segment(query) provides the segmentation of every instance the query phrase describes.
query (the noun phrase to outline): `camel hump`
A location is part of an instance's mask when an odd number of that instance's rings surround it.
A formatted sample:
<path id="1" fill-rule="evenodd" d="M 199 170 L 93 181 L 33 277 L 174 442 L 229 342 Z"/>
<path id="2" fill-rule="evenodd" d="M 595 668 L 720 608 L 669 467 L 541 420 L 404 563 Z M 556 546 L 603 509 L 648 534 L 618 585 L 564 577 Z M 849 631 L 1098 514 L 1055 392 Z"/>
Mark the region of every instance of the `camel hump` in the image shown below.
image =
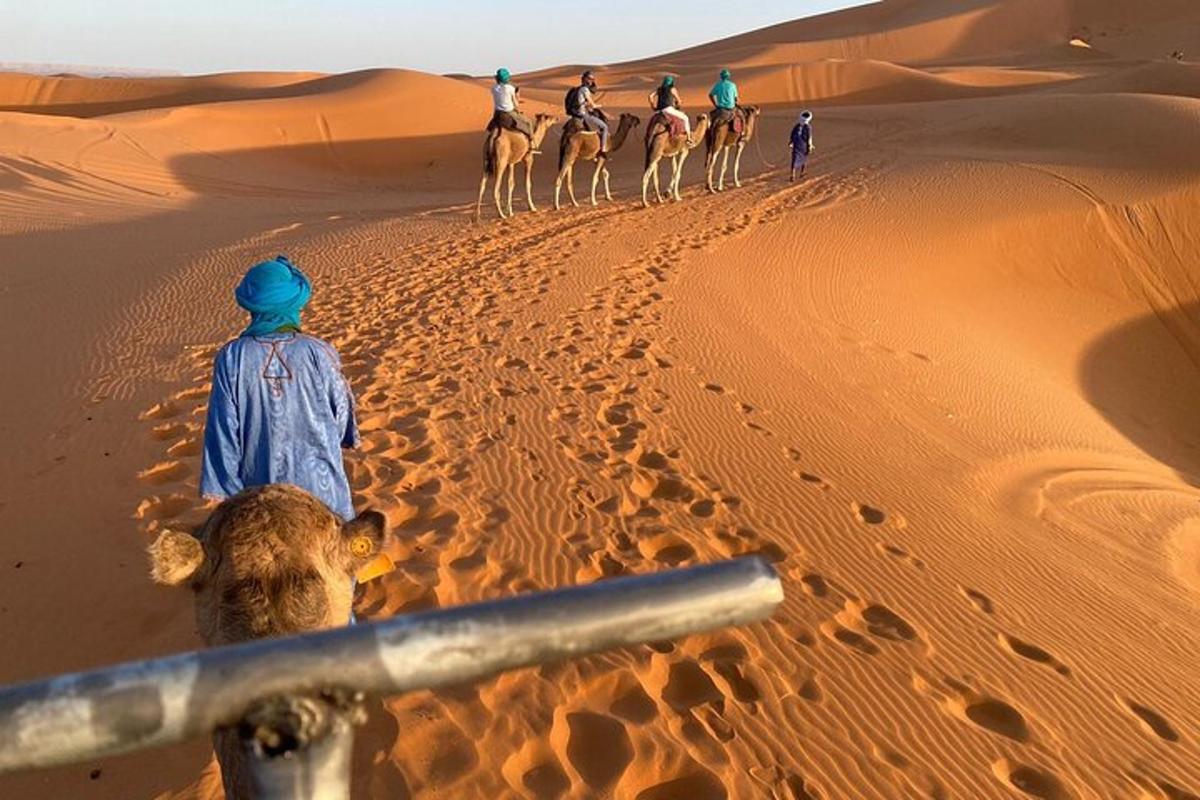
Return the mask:
<path id="1" fill-rule="evenodd" d="M 673 138 L 686 136 L 686 126 L 684 120 L 678 117 L 661 112 L 657 112 L 648 121 L 645 135 L 647 144 L 658 136 L 666 134 Z"/>
<path id="2" fill-rule="evenodd" d="M 571 117 L 564 123 L 563 138 L 565 139 L 569 137 L 577 135 L 581 133 L 590 133 L 584 120 L 578 117 Z"/>

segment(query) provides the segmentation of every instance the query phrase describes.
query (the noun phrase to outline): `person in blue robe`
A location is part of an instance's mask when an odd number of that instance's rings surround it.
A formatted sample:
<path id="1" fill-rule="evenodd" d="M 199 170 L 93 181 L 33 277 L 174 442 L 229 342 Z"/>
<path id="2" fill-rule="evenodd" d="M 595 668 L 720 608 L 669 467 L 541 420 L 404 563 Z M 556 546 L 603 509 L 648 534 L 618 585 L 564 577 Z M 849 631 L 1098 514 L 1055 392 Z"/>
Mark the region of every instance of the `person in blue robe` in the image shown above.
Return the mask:
<path id="1" fill-rule="evenodd" d="M 813 113 L 807 110 L 802 112 L 790 135 L 790 144 L 792 155 L 790 181 L 794 182 L 798 176 L 803 177 L 806 171 L 809 157 L 814 150 L 812 131 Z"/>
<path id="2" fill-rule="evenodd" d="M 345 522 L 355 517 L 341 449 L 357 447 L 359 440 L 352 392 L 342 372 L 340 358 L 331 344 L 301 332 L 301 313 L 312 293 L 310 280 L 283 255 L 250 268 L 235 292 L 237 303 L 250 314 L 250 325 L 235 339 L 223 346 L 216 356 L 206 422 L 200 490 L 203 497 L 220 501 L 250 487 L 276 483 L 293 484 L 313 494 Z"/>

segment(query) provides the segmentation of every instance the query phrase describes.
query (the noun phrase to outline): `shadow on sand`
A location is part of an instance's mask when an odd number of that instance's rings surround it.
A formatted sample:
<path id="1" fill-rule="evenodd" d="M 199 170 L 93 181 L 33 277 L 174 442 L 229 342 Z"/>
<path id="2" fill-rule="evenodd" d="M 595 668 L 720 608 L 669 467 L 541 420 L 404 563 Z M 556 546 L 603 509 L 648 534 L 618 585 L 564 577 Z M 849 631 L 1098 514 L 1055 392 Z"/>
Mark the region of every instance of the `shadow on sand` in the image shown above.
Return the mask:
<path id="1" fill-rule="evenodd" d="M 1143 316 L 1123 324 L 1105 334 L 1092 344 L 1079 366 L 1080 382 L 1087 398 L 1115 428 L 1150 456 L 1177 471 L 1182 479 L 1200 488 L 1200 303 L 1192 303 L 1162 313 Z"/>

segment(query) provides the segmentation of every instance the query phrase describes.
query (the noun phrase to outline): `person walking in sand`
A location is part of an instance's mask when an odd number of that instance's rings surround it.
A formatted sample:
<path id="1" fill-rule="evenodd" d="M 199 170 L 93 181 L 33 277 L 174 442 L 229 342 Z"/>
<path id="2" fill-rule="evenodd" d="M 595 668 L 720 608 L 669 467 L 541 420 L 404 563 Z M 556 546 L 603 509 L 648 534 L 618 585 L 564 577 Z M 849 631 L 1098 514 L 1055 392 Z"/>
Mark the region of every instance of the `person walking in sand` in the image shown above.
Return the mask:
<path id="1" fill-rule="evenodd" d="M 223 500 L 251 487 L 280 483 L 296 485 L 314 495 L 344 522 L 355 517 L 341 450 L 359 445 L 352 392 L 342 373 L 339 355 L 329 343 L 301 332 L 301 312 L 311 297 L 311 281 L 283 255 L 250 268 L 235 291 L 236 303 L 250 314 L 250 324 L 238 337 L 222 347 L 216 356 L 205 428 L 200 492 L 206 499 Z"/>
<path id="2" fill-rule="evenodd" d="M 690 118 L 681 109 L 681 100 L 676 87 L 676 82 L 673 76 L 668 75 L 664 77 L 659 87 L 649 93 L 648 100 L 652 109 L 661 114 L 680 120 L 684 128 L 688 147 L 693 145 L 692 131 Z"/>
<path id="3" fill-rule="evenodd" d="M 803 178 L 806 171 L 808 159 L 814 149 L 811 123 L 813 119 L 812 111 L 805 110 L 800 115 L 797 123 L 793 128 L 790 135 L 790 144 L 792 156 L 790 182 L 795 182 L 798 175 Z"/>
<path id="4" fill-rule="evenodd" d="M 512 84 L 510 70 L 501 67 L 495 74 L 495 83 L 491 90 L 494 108 L 493 117 L 488 129 L 497 132 L 502 129 L 515 130 L 532 139 L 533 133 L 533 122 L 520 111 L 519 88 Z"/>

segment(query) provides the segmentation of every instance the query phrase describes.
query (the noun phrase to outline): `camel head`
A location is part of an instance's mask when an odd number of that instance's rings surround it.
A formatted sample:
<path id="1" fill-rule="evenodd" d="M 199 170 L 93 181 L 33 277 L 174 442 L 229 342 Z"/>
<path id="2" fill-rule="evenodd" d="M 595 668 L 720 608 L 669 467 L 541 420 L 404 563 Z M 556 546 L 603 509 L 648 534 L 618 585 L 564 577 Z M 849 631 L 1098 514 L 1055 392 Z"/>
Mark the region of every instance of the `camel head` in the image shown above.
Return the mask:
<path id="1" fill-rule="evenodd" d="M 551 114 L 540 113 L 535 116 L 533 130 L 532 143 L 535 149 L 539 148 L 549 130 L 557 122 L 557 118 Z"/>
<path id="2" fill-rule="evenodd" d="M 368 511 L 345 524 L 314 496 L 296 487 L 282 484 L 252 488 L 220 503 L 196 534 L 165 530 L 149 548 L 153 580 L 164 585 L 189 585 L 195 593 L 198 631 L 208 645 L 219 645 L 345 625 L 350 618 L 354 575 L 379 555 L 387 535 L 385 518 L 377 511 Z"/>
<path id="3" fill-rule="evenodd" d="M 628 131 L 633 129 L 640 125 L 641 121 L 639 117 L 633 114 L 627 113 L 621 113 L 619 118 L 618 131 L 622 129 Z"/>

